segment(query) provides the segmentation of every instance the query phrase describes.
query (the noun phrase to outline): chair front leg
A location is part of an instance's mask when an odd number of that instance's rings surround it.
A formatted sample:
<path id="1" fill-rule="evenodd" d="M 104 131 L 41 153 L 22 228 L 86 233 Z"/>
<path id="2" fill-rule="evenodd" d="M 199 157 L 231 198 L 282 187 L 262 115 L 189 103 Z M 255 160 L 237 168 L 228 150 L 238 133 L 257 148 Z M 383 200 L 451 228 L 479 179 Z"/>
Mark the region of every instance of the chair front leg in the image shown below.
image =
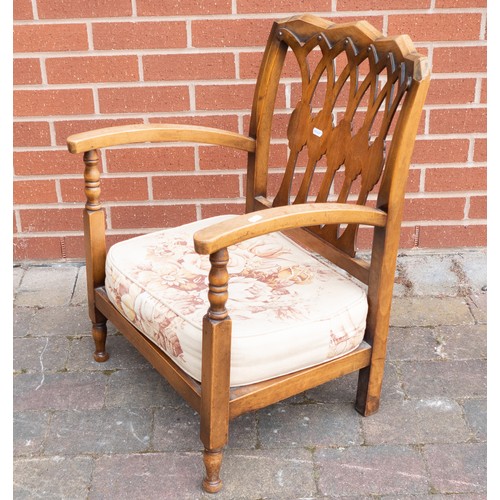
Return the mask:
<path id="1" fill-rule="evenodd" d="M 231 321 L 225 306 L 228 296 L 228 279 L 227 264 L 229 259 L 227 249 L 222 249 L 210 255 L 211 267 L 209 275 L 209 290 L 208 295 L 210 306 L 208 311 L 203 320 L 201 400 L 201 429 L 200 436 L 205 448 L 203 456 L 206 471 L 206 475 L 203 481 L 203 489 L 210 493 L 218 492 L 221 488 L 220 470 L 222 462 L 222 448 L 227 444 L 228 438 L 229 416 L 231 337 Z"/>
<path id="2" fill-rule="evenodd" d="M 84 153 L 85 173 L 84 171 L 85 191 L 87 201 L 83 212 L 87 286 L 89 315 L 92 322 L 92 334 L 95 345 L 94 359 L 98 362 L 103 362 L 110 358 L 105 348 L 107 332 L 106 323 L 107 319 L 95 306 L 95 288 L 103 286 L 105 279 L 105 263 L 106 255 L 105 232 L 105 214 L 100 202 L 100 174 L 98 166 L 99 160 L 95 149 Z"/>

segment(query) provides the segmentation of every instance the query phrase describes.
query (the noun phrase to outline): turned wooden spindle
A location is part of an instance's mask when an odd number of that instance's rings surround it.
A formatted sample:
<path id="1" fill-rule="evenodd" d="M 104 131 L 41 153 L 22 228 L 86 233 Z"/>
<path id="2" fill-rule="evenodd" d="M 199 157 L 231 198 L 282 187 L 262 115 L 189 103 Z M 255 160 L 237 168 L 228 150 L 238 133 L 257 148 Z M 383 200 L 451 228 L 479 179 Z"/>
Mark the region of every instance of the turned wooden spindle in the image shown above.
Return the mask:
<path id="1" fill-rule="evenodd" d="M 109 359 L 109 355 L 106 351 L 105 347 L 107 334 L 107 330 L 106 321 L 98 323 L 93 323 L 92 334 L 95 345 L 94 360 L 98 362 L 104 362 Z"/>
<path id="2" fill-rule="evenodd" d="M 95 345 L 94 359 L 98 362 L 103 362 L 109 360 L 109 355 L 106 351 L 105 346 L 107 334 L 106 318 L 95 306 L 94 289 L 104 285 L 106 248 L 104 235 L 105 223 L 104 211 L 101 206 L 100 197 L 101 190 L 100 185 L 99 159 L 96 149 L 84 153 L 85 170 L 84 175 L 86 202 L 84 211 L 84 224 L 86 259 L 87 282 L 89 303 L 89 315 L 92 322 L 92 334 Z"/>
<path id="3" fill-rule="evenodd" d="M 227 264 L 229 260 L 228 251 L 224 248 L 210 255 L 211 269 L 208 278 L 208 285 L 209 287 L 208 298 L 210 305 L 207 314 L 210 319 L 218 321 L 224 320 L 229 315 L 225 307 L 228 297 L 228 283 L 229 275 L 227 269 Z"/>
<path id="4" fill-rule="evenodd" d="M 96 150 L 92 150 L 84 153 L 85 172 L 84 170 L 85 192 L 87 200 L 85 207 L 87 210 L 96 211 L 101 209 L 100 198 L 100 174 L 98 166 L 99 164 L 99 159 Z"/>
<path id="5" fill-rule="evenodd" d="M 203 455 L 203 459 L 206 470 L 206 476 L 204 477 L 202 485 L 204 490 L 209 493 L 217 493 L 222 487 L 222 482 L 220 478 L 220 472 L 223 454 L 222 453 L 222 449 L 210 450 L 205 449 Z"/>
<path id="6" fill-rule="evenodd" d="M 229 414 L 230 376 L 231 322 L 226 307 L 228 296 L 228 285 L 229 275 L 227 269 L 227 264 L 229 260 L 227 249 L 223 248 L 210 255 L 211 269 L 208 276 L 209 286 L 208 297 L 210 306 L 203 322 L 202 382 L 201 427 L 201 439 L 205 447 L 203 456 L 206 472 L 202 485 L 204 490 L 210 493 L 217 493 L 222 487 L 220 472 L 223 454 L 222 449 L 228 441 Z"/>

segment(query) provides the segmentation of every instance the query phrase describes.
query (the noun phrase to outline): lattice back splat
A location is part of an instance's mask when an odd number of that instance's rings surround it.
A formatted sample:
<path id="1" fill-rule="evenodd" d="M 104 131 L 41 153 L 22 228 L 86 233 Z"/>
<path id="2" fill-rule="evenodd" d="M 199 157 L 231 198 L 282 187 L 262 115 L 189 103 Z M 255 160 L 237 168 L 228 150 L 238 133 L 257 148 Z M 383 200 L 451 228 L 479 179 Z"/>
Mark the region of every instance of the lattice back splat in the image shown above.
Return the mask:
<path id="1" fill-rule="evenodd" d="M 275 78 L 284 61 L 283 52 L 289 51 L 287 57 L 295 57 L 300 69 L 301 95 L 291 115 L 287 131 L 289 154 L 285 172 L 271 206 L 333 201 L 344 203 L 352 201 L 360 205 L 366 204 L 369 194 L 380 180 L 387 161 L 386 139 L 403 101 L 409 90 L 415 77 L 421 78 L 423 58 L 416 53 L 408 36 L 386 38 L 366 21 L 337 25 L 333 24 L 318 26 L 317 18 L 311 17 L 311 24 L 302 16 L 277 23 L 268 43 L 267 55 L 264 59 L 258 84 L 271 86 L 280 80 Z M 343 226 L 333 225 L 308 229 L 349 255 L 354 257 L 358 224 Z M 299 176 L 296 163 L 300 155 L 306 158 L 306 166 L 295 197 L 291 196 L 293 179 Z M 260 116 L 266 113 L 257 100 L 254 104 L 255 119 L 252 125 L 258 128 Z M 257 153 L 257 169 L 267 170 L 267 162 Z M 322 108 L 314 108 L 313 103 L 318 97 L 321 81 Z M 314 66 L 310 66 L 311 55 L 320 50 L 319 60 Z M 319 159 L 326 158 L 326 168 L 317 168 Z M 317 193 L 313 195 L 310 188 L 316 176 Z M 335 195 L 333 188 L 334 180 L 339 172 L 338 188 Z M 257 189 L 253 195 L 267 196 Z M 267 94 L 273 92 L 268 87 Z"/>

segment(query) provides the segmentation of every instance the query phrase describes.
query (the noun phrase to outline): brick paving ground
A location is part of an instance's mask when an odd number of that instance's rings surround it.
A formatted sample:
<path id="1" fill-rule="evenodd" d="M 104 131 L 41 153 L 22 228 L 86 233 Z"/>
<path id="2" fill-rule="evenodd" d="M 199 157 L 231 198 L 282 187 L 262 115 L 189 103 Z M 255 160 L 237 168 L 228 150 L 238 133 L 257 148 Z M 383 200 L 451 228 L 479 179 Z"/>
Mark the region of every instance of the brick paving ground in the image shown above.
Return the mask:
<path id="1" fill-rule="evenodd" d="M 280 403 L 236 419 L 230 427 L 230 440 L 223 463 L 224 490 L 215 496 L 201 492 L 200 481 L 202 474 L 201 444 L 198 438 L 199 418 L 114 328 L 110 328 L 108 346 L 111 359 L 101 365 L 92 360 L 92 343 L 86 309 L 84 268 L 77 264 L 15 267 L 14 277 L 14 498 L 79 499 L 297 499 L 301 498 L 390 499 L 486 499 L 486 293 L 480 289 L 486 283 L 468 255 L 452 257 L 462 265 L 462 273 L 441 258 L 441 283 L 435 287 L 432 264 L 429 273 L 416 280 L 414 266 L 399 267 L 381 409 L 377 414 L 363 419 L 353 408 L 356 378 L 352 375 L 336 380 Z M 415 267 L 425 270 L 425 262 Z"/>

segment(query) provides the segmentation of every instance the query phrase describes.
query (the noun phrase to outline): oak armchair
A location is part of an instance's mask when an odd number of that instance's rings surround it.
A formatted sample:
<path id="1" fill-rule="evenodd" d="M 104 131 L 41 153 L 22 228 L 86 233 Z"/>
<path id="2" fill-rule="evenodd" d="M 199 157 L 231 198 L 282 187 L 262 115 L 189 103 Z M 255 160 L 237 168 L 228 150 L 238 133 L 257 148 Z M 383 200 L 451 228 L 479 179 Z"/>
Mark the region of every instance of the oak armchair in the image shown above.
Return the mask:
<path id="1" fill-rule="evenodd" d="M 222 485 L 219 473 L 230 420 L 246 412 L 261 408 L 353 371 L 360 372 L 355 407 L 365 417 L 377 411 L 380 398 L 405 187 L 413 147 L 430 77 L 426 57 L 418 54 L 408 36 L 385 37 L 365 21 L 337 25 L 311 15 L 301 15 L 273 23 L 256 86 L 248 137 L 235 133 L 210 128 L 180 125 L 140 125 L 105 128 L 68 137 L 68 148 L 71 153 L 84 153 L 86 202 L 84 216 L 89 312 L 96 349 L 95 361 L 106 362 L 106 323 L 109 319 L 200 415 L 206 473 L 202 487 L 209 492 L 218 492 Z M 112 246 L 107 255 L 105 240 L 105 216 L 101 204 L 97 149 L 129 143 L 183 141 L 226 146 L 248 152 L 246 215 L 221 216 L 137 237 Z M 287 133 L 289 150 L 276 193 L 270 194 L 268 163 L 276 94 L 286 56 L 297 60 L 302 85 L 300 98 L 291 113 Z M 355 257 L 356 240 L 360 224 L 374 228 L 370 260 Z M 325 98 L 319 107 L 313 107 L 315 92 L 321 88 Z M 299 167 L 298 157 L 306 152 L 304 169 Z"/>

